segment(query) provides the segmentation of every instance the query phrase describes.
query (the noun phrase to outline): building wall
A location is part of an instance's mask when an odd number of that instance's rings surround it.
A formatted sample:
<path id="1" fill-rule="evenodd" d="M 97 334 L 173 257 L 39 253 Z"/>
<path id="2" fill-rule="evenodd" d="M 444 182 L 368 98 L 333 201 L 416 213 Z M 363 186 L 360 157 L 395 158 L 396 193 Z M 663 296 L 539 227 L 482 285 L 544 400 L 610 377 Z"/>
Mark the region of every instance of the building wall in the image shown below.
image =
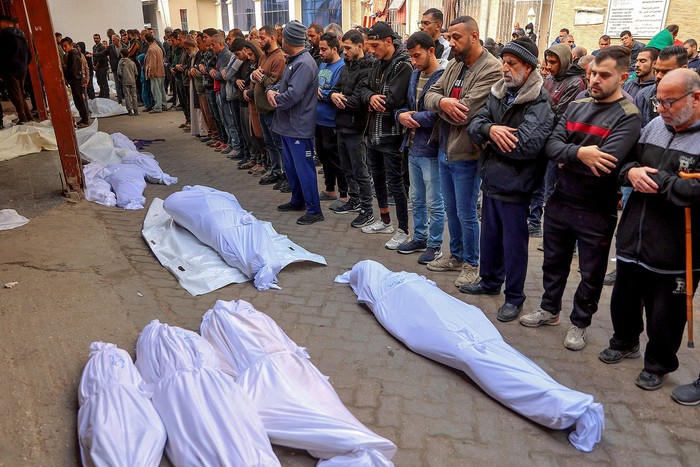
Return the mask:
<path id="1" fill-rule="evenodd" d="M 144 25 L 142 6 L 141 0 L 88 0 L 48 0 L 48 5 L 50 10 L 55 31 L 62 33 L 64 37 L 69 36 L 76 42 L 85 42 L 87 47 L 91 48 L 94 43 L 92 37 L 94 33 L 99 33 L 104 40 L 107 29 L 111 28 L 117 31 L 122 28 L 126 29 L 135 28 L 141 30 Z"/>
<path id="2" fill-rule="evenodd" d="M 574 36 L 577 44 L 585 47 L 589 53 L 596 49 L 599 37 L 605 33 L 605 22 L 607 18 L 608 0 L 554 0 L 552 24 L 549 41 L 553 41 L 561 28 L 567 27 Z M 688 14 L 688 12 L 695 12 L 697 8 L 695 0 L 670 0 L 664 27 L 669 24 L 678 24 L 680 29 L 678 38 L 683 41 L 689 38 L 700 39 L 700 17 L 695 14 Z M 574 7 L 583 7 L 581 6 L 606 8 L 603 23 L 594 25 L 574 25 L 575 15 Z M 619 38 L 612 37 L 612 45 L 620 45 Z M 634 36 L 645 43 L 649 38 Z M 634 25 L 630 25 L 630 30 L 634 33 Z"/>

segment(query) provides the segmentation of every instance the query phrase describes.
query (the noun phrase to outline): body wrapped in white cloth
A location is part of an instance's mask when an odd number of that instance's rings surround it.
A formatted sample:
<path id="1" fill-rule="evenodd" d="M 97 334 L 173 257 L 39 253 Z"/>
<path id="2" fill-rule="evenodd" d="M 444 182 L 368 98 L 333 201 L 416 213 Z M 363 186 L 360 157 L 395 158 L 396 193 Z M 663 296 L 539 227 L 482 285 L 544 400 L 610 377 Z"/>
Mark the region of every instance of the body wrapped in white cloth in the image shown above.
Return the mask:
<path id="1" fill-rule="evenodd" d="M 86 466 L 125 466 L 156 467 L 160 465 L 166 440 L 165 428 L 150 399 L 150 395 L 141 389 L 142 379 L 128 353 L 112 344 L 100 342 L 93 342 L 90 347 L 90 358 L 83 371 L 78 392 L 80 408 L 78 414 L 78 437 L 80 446 L 82 463 Z"/>
<path id="2" fill-rule="evenodd" d="M 145 327 L 137 342 L 137 366 L 152 396 L 153 403 L 167 430 L 166 455 L 175 466 L 227 466 L 268 467 L 280 465 L 273 451 L 261 421 L 248 397 L 236 383 L 233 377 L 221 371 L 217 354 L 210 344 L 199 335 L 190 331 L 160 323 L 156 320 Z"/>
<path id="3" fill-rule="evenodd" d="M 297 346 L 269 316 L 256 310 L 250 303 L 241 300 L 228 302 L 219 300 L 204 316 L 201 326 L 201 334 L 216 349 L 225 371 L 235 376 L 237 381 L 252 400 L 271 440 L 275 444 L 306 450 L 313 456 L 321 459 L 318 466 L 335 467 L 344 465 L 381 467 L 392 466 L 390 460 L 396 452 L 396 446 L 390 441 L 369 430 L 348 411 L 327 379 L 310 361 L 305 349 Z"/>
<path id="4" fill-rule="evenodd" d="M 416 353 L 464 372 L 489 395 L 507 407 L 536 422 L 552 429 L 566 429 L 575 425 L 575 430 L 569 434 L 569 440 L 577 449 L 588 452 L 600 441 L 604 425 L 603 405 L 595 402 L 593 396 L 570 389 L 556 382 L 536 364 L 505 342 L 500 334 L 482 311 L 447 294 L 426 278 L 413 273 L 391 271 L 375 261 L 365 260 L 358 263 L 348 272 L 336 278 L 336 282 L 349 283 L 360 301 L 367 304 L 382 326 Z"/>
<path id="5" fill-rule="evenodd" d="M 240 270 L 248 277 L 254 279 L 254 285 L 259 290 L 266 290 L 275 286 L 282 265 L 271 238 L 260 221 L 243 209 L 233 194 L 201 186 L 185 186 L 182 191 L 171 194 L 164 202 L 163 207 L 176 223 L 185 228 L 198 238 L 201 242 L 211 247 L 219 253 L 227 264 Z"/>

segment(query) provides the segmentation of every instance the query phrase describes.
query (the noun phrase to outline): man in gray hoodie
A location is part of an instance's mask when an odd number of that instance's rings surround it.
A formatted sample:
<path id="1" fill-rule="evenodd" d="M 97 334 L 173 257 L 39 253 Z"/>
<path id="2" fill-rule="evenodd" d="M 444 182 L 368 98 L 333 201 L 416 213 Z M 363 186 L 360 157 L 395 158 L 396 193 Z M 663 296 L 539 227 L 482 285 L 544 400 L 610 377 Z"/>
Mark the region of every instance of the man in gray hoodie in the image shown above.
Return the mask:
<path id="1" fill-rule="evenodd" d="M 289 57 L 283 75 L 278 83 L 266 89 L 266 96 L 269 103 L 275 110 L 271 130 L 280 135 L 282 143 L 282 152 L 283 162 L 289 184 L 292 190 L 290 202 L 278 206 L 278 210 L 282 212 L 307 210 L 296 222 L 300 225 L 308 225 L 325 220 L 320 205 L 316 172 L 313 156 L 315 125 L 315 118 L 308 118 L 316 114 L 318 82 L 318 67 L 306 48 L 307 28 L 297 20 L 287 23 L 283 31 L 282 49 Z"/>

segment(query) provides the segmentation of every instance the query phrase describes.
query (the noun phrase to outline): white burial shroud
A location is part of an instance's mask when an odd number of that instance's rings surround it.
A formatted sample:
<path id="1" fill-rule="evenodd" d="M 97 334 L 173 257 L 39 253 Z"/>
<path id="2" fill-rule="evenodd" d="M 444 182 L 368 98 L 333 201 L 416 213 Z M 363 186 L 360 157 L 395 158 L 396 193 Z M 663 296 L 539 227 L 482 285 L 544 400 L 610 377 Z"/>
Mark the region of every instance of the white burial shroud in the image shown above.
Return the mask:
<path id="1" fill-rule="evenodd" d="M 464 372 L 489 395 L 507 407 L 536 422 L 552 429 L 566 429 L 575 425 L 575 430 L 569 434 L 569 441 L 578 449 L 589 453 L 600 440 L 605 424 L 602 404 L 594 402 L 593 396 L 570 389 L 556 382 L 537 365 L 505 342 L 499 332 L 480 310 L 453 297 L 439 289 L 433 282 L 414 273 L 393 272 L 371 259 L 359 262 L 348 272 L 336 278 L 336 282 L 350 284 L 359 301 L 367 304 L 381 325 L 414 352 Z"/>
<path id="2" fill-rule="evenodd" d="M 164 202 L 163 207 L 176 223 L 185 228 L 198 238 L 201 242 L 211 247 L 219 253 L 227 264 L 240 270 L 249 278 L 254 278 L 254 285 L 259 290 L 267 290 L 274 286 L 282 266 L 271 238 L 260 221 L 242 208 L 235 196 L 229 193 L 202 186 L 185 186 L 182 191 L 171 194 Z"/>
<path id="3" fill-rule="evenodd" d="M 165 428 L 150 399 L 150 395 L 141 389 L 142 379 L 129 354 L 115 345 L 102 342 L 93 342 L 90 347 L 90 358 L 83 371 L 78 392 L 80 408 L 78 412 L 78 434 L 82 463 L 86 466 L 122 466 L 155 467 L 160 465 L 166 440 Z"/>
<path id="4" fill-rule="evenodd" d="M 218 352 L 224 371 L 234 375 L 246 394 L 251 398 L 272 443 L 308 451 L 313 456 L 321 459 L 319 466 L 328 467 L 346 465 L 376 467 L 393 465 L 390 460 L 396 452 L 396 446 L 390 441 L 369 430 L 348 411 L 327 379 L 310 361 L 305 349 L 297 346 L 269 316 L 256 310 L 251 304 L 243 300 L 226 302 L 220 300 L 204 315 L 200 333 Z"/>
<path id="5" fill-rule="evenodd" d="M 221 370 L 216 352 L 209 343 L 196 333 L 176 327 L 172 327 L 154 320 L 144 328 L 137 342 L 137 365 L 148 390 L 152 392 L 153 403 L 165 426 L 167 433 L 166 455 L 175 466 L 242 466 L 271 467 L 280 465 L 273 451 L 262 423 L 249 398 L 231 376 Z"/>

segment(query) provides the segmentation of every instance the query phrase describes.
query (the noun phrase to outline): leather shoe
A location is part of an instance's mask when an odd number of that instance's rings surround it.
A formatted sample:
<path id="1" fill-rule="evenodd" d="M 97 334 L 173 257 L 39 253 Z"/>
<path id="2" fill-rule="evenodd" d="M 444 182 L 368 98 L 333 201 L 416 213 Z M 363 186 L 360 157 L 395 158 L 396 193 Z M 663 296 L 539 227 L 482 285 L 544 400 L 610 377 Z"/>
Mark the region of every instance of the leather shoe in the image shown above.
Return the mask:
<path id="1" fill-rule="evenodd" d="M 281 212 L 301 211 L 305 210 L 305 206 L 303 205 L 295 205 L 290 202 L 277 206 L 277 210 Z"/>
<path id="2" fill-rule="evenodd" d="M 320 213 L 312 214 L 307 213 L 296 220 L 297 224 L 302 225 L 309 225 L 324 220 L 323 214 L 319 212 Z"/>
<path id="3" fill-rule="evenodd" d="M 505 303 L 497 310 L 497 319 L 502 322 L 509 322 L 515 320 L 518 316 L 522 310 L 523 306 L 522 305 L 518 306 L 509 303 Z"/>
<path id="4" fill-rule="evenodd" d="M 460 286 L 459 289 L 461 292 L 474 295 L 500 295 L 500 289 L 488 289 L 483 287 L 480 282 L 475 284 L 474 283 L 470 283 Z"/>

